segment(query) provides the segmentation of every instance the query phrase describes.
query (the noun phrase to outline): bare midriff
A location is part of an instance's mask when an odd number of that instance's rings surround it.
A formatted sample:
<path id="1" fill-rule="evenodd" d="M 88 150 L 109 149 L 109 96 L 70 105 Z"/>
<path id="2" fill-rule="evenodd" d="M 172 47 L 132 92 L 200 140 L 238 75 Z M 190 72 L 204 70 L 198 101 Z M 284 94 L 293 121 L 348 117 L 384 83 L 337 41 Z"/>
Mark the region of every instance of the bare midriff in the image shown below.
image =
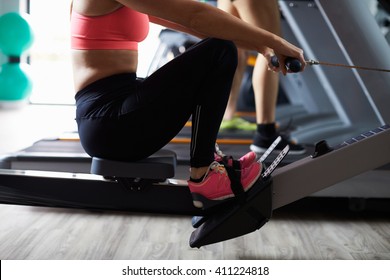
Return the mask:
<path id="1" fill-rule="evenodd" d="M 138 51 L 134 50 L 72 50 L 73 70 L 75 91 L 77 92 L 86 86 L 100 79 L 113 75 L 123 73 L 134 73 L 137 71 L 138 59 Z"/>

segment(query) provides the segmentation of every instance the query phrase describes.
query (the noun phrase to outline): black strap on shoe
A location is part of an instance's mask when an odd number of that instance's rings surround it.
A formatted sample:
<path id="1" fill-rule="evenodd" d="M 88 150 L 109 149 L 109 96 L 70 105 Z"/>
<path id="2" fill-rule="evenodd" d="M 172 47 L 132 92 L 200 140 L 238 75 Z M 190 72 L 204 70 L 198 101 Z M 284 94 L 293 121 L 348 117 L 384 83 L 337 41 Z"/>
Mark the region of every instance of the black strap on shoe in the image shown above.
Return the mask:
<path id="1" fill-rule="evenodd" d="M 236 175 L 240 176 L 241 174 L 241 165 L 239 161 L 232 158 L 234 157 L 230 156 L 226 156 L 226 155 L 222 157 L 222 164 L 226 167 L 228 164 L 229 166 L 229 160 L 231 160 L 232 164 L 232 166 L 231 166 L 238 174 Z"/>
<path id="2" fill-rule="evenodd" d="M 239 204 L 244 204 L 246 200 L 246 197 L 244 189 L 241 183 L 241 172 L 236 172 L 235 168 L 231 166 L 229 166 L 224 162 L 223 164 L 226 170 L 231 183 L 231 188 L 235 196 L 235 198 Z"/>

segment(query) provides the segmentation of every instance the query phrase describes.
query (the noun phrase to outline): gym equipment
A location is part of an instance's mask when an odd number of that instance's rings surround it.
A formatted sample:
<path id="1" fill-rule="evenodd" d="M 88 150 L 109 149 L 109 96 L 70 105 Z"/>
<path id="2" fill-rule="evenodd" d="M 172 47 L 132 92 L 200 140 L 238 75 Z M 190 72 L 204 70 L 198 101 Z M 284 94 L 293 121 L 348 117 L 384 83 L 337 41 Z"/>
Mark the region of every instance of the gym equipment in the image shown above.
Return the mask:
<path id="1" fill-rule="evenodd" d="M 390 123 L 387 107 L 390 103 L 388 90 L 389 86 L 388 73 L 363 73 L 354 69 L 336 69 L 324 67 L 307 67 L 304 73 L 287 75 L 281 79 L 282 86 L 290 101 L 289 105 L 277 106 L 277 119 L 284 128 L 291 120 L 292 137 L 300 142 L 313 143 L 326 139 L 330 145 L 334 145 L 361 132 L 385 123 Z M 366 65 L 377 65 L 384 68 L 388 65 L 389 56 L 384 52 L 388 46 L 375 21 L 362 1 L 311 1 L 307 0 L 295 1 L 280 0 L 279 4 L 283 15 L 283 33 L 288 40 L 303 47 L 306 54 L 311 57 L 326 58 L 348 64 Z M 91 159 L 86 155 L 77 141 L 49 140 L 45 139 L 28 149 L 5 159 L 1 163 L 6 168 L 28 170 L 44 170 L 77 173 L 88 173 L 91 166 Z M 386 182 L 389 177 L 389 167 L 383 167 L 353 179 L 353 183 L 343 182 L 313 195 L 327 197 L 386 198 L 390 197 Z M 149 72 L 164 62 L 167 56 L 178 53 L 195 42 L 193 37 L 170 30 L 163 30 L 160 35 L 161 43 Z M 185 156 L 188 152 L 186 145 L 170 145 L 166 147 L 177 152 L 179 168 L 189 162 Z M 243 154 L 247 148 L 247 143 L 240 145 L 227 145 L 221 148 L 232 156 Z M 300 158 L 288 155 L 282 164 L 299 160 Z M 359 26 L 362 32 L 345 32 L 351 26 Z M 252 136 L 236 134 L 232 137 L 249 140 Z M 374 186 L 369 189 L 364 186 L 375 180 Z M 368 24 L 359 25 L 359 19 Z M 186 143 L 188 139 L 177 139 Z M 184 175 L 187 171 L 184 167 L 182 171 Z M 358 34 L 365 34 L 364 39 Z M 311 146 L 308 153 L 312 154 Z M 336 10 L 339 15 L 333 15 Z M 357 51 L 365 48 L 364 52 Z M 185 133 L 190 130 L 187 126 Z M 377 178 L 383 178 L 380 182 Z"/>
<path id="2" fill-rule="evenodd" d="M 280 79 L 282 92 L 286 95 L 288 102 L 277 107 L 276 112 L 276 119 L 281 127 L 289 127 L 293 139 L 300 143 L 314 144 L 324 138 L 333 145 L 364 130 L 390 122 L 390 116 L 385 104 L 390 104 L 390 96 L 387 90 L 390 86 L 390 80 L 385 72 L 370 73 L 353 69 L 342 69 L 322 67 L 307 67 L 305 72 L 294 75 L 288 75 Z M 282 17 L 283 36 L 289 41 L 303 48 L 306 56 L 321 59 L 325 58 L 346 65 L 375 65 L 379 69 L 390 69 L 389 45 L 384 37 L 378 24 L 364 1 L 344 0 L 341 4 L 336 0 L 279 0 Z M 158 66 L 164 64 L 170 56 L 174 56 L 195 42 L 196 38 L 170 30 L 163 30 L 160 35 L 160 46 L 155 56 L 149 73 L 153 72 Z M 251 80 L 248 74 L 243 83 L 240 96 L 251 90 L 250 84 Z"/>
<path id="3" fill-rule="evenodd" d="M 169 178 L 177 161 L 171 151 L 161 155 L 156 154 L 154 160 L 147 159 L 141 163 L 111 162 L 107 165 L 105 160 L 95 160 L 98 167 L 94 172 L 99 174 L 64 172 L 48 172 L 25 170 L 0 170 L 0 202 L 5 203 L 91 209 L 186 214 L 198 216 L 204 214 L 192 206 L 192 201 L 185 181 Z M 218 212 L 203 219 L 191 240 L 192 246 L 197 247 L 228 239 L 257 229 L 270 218 L 273 210 L 360 173 L 381 167 L 389 162 L 389 126 L 384 125 L 347 140 L 340 145 L 330 148 L 324 143 L 318 145 L 312 157 L 308 157 L 275 170 L 267 182 L 259 181 L 247 198 L 248 201 L 263 201 L 246 207 L 228 208 L 241 217 L 232 223 L 223 214 Z M 385 105 L 377 106 L 381 93 L 385 104 L 389 93 L 383 94 L 382 84 L 377 86 L 378 94 L 373 90 L 371 81 L 377 79 L 363 79 L 354 71 L 341 71 L 348 72 L 346 76 L 340 72 L 332 73 L 316 68 L 312 79 L 304 78 L 304 86 L 313 80 L 322 86 L 315 93 L 331 91 L 331 102 L 322 102 L 323 106 L 337 104 L 331 114 L 338 121 L 333 123 L 333 130 L 325 129 L 324 135 L 331 136 L 332 144 L 336 141 L 334 135 L 341 137 L 358 129 L 364 131 L 364 127 L 386 120 L 386 112 L 382 110 Z M 322 23 L 327 23 L 322 16 L 323 6 L 319 9 L 307 6 L 302 9 L 302 3 L 321 3 L 317 1 L 289 1 L 292 14 L 304 11 L 302 17 L 292 17 L 299 20 L 305 19 L 306 9 L 310 9 L 310 19 Z M 351 101 L 360 109 L 354 109 L 344 115 L 353 117 L 343 119 L 339 117 Z M 149 172 L 142 174 L 160 174 L 142 179 L 138 173 L 130 171 L 146 167 Z M 322 36 L 316 43 L 326 45 L 329 32 L 314 31 Z M 330 57 L 331 54 L 340 55 L 339 51 L 329 48 L 329 56 L 314 55 L 310 57 Z M 347 97 L 338 103 L 335 87 Z M 245 231 L 236 232 L 231 228 L 235 222 L 235 228 L 245 228 Z M 345 3 L 337 0 L 338 10 L 342 5 L 345 12 Z M 315 134 L 321 135 L 320 128 L 310 129 Z M 296 86 L 300 85 L 299 75 L 293 75 L 292 79 L 297 79 Z M 308 37 L 313 35 L 313 24 L 306 24 L 306 28 L 312 27 L 312 33 L 308 32 Z M 338 45 L 331 31 L 330 42 Z M 325 30 L 335 31 L 327 25 L 320 25 L 321 28 L 326 26 Z M 356 5 L 360 10 L 362 4 L 355 1 L 352 6 Z M 327 48 L 312 48 L 324 53 Z M 363 96 L 359 89 L 368 87 Z M 121 168 L 125 168 L 127 172 L 115 173 Z M 160 168 L 165 170 L 162 175 L 157 172 Z M 350 83 L 349 87 L 345 87 L 346 80 Z M 302 127 L 298 127 L 298 132 L 302 132 Z M 337 4 L 331 0 L 326 0 L 330 3 Z M 355 63 L 360 66 L 367 63 Z M 365 117 L 368 121 L 362 125 Z M 330 124 L 326 118 L 326 127 Z M 337 122 L 341 119 L 349 122 Z M 355 125 L 354 129 L 350 129 L 350 125 Z M 108 169 L 114 165 L 114 170 Z M 355 8 L 352 13 L 357 13 Z"/>
<path id="4" fill-rule="evenodd" d="M 66 133 L 54 138 L 47 138 L 37 141 L 31 146 L 17 152 L 0 156 L 0 169 L 26 170 L 45 171 L 80 173 L 90 173 L 92 160 L 90 156 L 86 154 L 80 143 L 79 138 L 77 133 Z M 188 151 L 190 139 L 187 134 L 188 126 L 181 133 L 162 149 L 175 150 L 177 165 L 180 168 L 176 172 L 175 178 L 182 178 L 186 176 L 188 172 L 188 168 L 183 166 L 189 166 L 189 151 Z M 249 146 L 252 136 L 232 134 L 228 134 L 218 138 L 217 142 L 225 153 L 237 158 L 248 152 Z M 307 146 L 307 153 L 300 155 L 288 155 L 280 165 L 287 164 L 303 158 L 313 153 L 314 149 L 314 146 Z M 266 158 L 265 163 L 270 164 L 275 158 L 277 154 L 271 154 Z"/>
<path id="5" fill-rule="evenodd" d="M 12 170 L 0 169 L 0 202 L 4 203 L 58 207 L 107 210 L 132 211 L 177 214 L 199 214 L 199 210 L 192 205 L 192 198 L 184 180 L 166 179 L 172 177 L 176 169 L 176 156 L 173 151 L 161 150 L 154 155 L 144 160 L 137 162 L 120 162 L 106 161 L 99 159 L 92 159 L 91 171 L 104 174 L 77 173 L 28 170 Z M 140 173 L 144 178 L 140 179 Z"/>
<path id="6" fill-rule="evenodd" d="M 196 228 L 191 235 L 190 242 L 190 247 L 198 247 L 226 240 L 250 233 L 262 227 L 271 217 L 272 211 L 309 195 L 324 188 L 368 170 L 377 168 L 390 162 L 390 126 L 386 125 L 369 131 L 345 141 L 336 147 L 330 147 L 326 141 L 322 141 L 317 144 L 315 152 L 312 156 L 276 169 L 271 178 L 261 181 L 261 185 L 249 191 L 245 203 L 237 203 L 223 209 L 203 219 L 195 219 Z"/>
<path id="7" fill-rule="evenodd" d="M 0 49 L 4 54 L 8 56 L 8 62 L 2 65 L 0 75 L 0 103 L 4 105 L 6 103 L 9 105 L 16 102 L 25 100 L 32 91 L 32 82 L 24 68 L 26 67 L 21 64 L 20 56 L 33 44 L 33 33 L 26 19 L 19 14 L 14 12 L 5 14 L 0 17 Z"/>
<path id="8" fill-rule="evenodd" d="M 352 69 L 364 70 L 373 71 L 386 72 L 390 72 L 390 70 L 389 69 L 385 69 L 370 67 L 361 66 L 349 65 L 333 63 L 326 62 L 322 61 L 314 60 L 309 60 L 305 62 L 311 66 L 316 65 L 320 65 L 338 67 L 342 67 Z"/>
<path id="9" fill-rule="evenodd" d="M 151 157 L 137 162 L 122 162 L 92 158 L 91 174 L 81 173 L 0 169 L 0 202 L 10 204 L 75 208 L 100 210 L 139 211 L 153 213 L 163 213 L 202 216 L 203 212 L 193 206 L 192 199 L 185 180 L 172 179 L 176 169 L 176 156 L 174 152 L 162 150 Z M 380 167 L 390 162 L 390 125 L 385 125 L 354 137 L 330 149 L 325 142 L 319 142 L 313 155 L 276 169 L 272 176 L 266 175 L 252 187 L 253 192 L 249 192 L 244 203 L 238 205 L 233 203 L 226 210 L 218 211 L 207 217 L 195 231 L 191 240 L 191 246 L 198 247 L 249 233 L 259 228 L 270 219 L 273 210 L 281 207 L 341 181 L 366 171 Z"/>
<path id="10" fill-rule="evenodd" d="M 193 227 L 198 229 L 191 234 L 190 243 L 190 247 L 199 247 L 207 242 L 209 244 L 222 241 L 243 235 L 254 231 L 258 229 L 268 222 L 272 215 L 272 185 L 271 175 L 279 164 L 289 152 L 288 144 L 279 154 L 268 168 L 263 170 L 260 180 L 247 192 L 237 193 L 234 201 L 225 204 L 223 208 L 209 215 L 199 216 L 194 216 L 192 219 Z M 279 136 L 259 160 L 262 164 L 266 158 L 270 155 L 281 140 Z M 231 180 L 233 183 L 236 179 Z"/>
<path id="11" fill-rule="evenodd" d="M 318 65 L 330 66 L 335 67 L 342 67 L 350 69 L 355 69 L 372 71 L 385 72 L 390 72 L 390 69 L 386 69 L 371 67 L 359 66 L 334 63 L 327 62 L 311 59 L 305 61 L 309 66 Z M 287 58 L 285 64 L 287 69 L 294 73 L 298 72 L 302 69 L 302 65 L 299 60 L 292 58 Z M 272 65 L 276 67 L 279 67 L 279 62 L 276 56 L 272 56 L 271 61 Z"/>
<path id="12" fill-rule="evenodd" d="M 306 67 L 306 70 L 298 75 L 288 75 L 280 79 L 281 85 L 292 104 L 277 109 L 276 119 L 282 124 L 291 121 L 294 128 L 290 135 L 300 143 L 315 143 L 324 138 L 333 145 L 347 138 L 371 127 L 379 126 L 390 122 L 390 115 L 386 104 L 390 104 L 390 95 L 387 89 L 390 87 L 390 80 L 386 72 L 362 71 L 355 69 L 345 69 L 333 67 Z M 390 69 L 389 45 L 382 33 L 377 22 L 364 1 L 343 0 L 287 1 L 280 0 L 279 4 L 283 18 L 282 24 L 284 37 L 289 41 L 303 48 L 306 57 L 316 58 L 320 61 L 325 60 L 336 61 L 340 64 L 349 65 L 375 66 L 379 69 Z"/>
<path id="13" fill-rule="evenodd" d="M 288 57 L 290 58 L 286 58 L 285 65 L 287 69 L 288 70 L 294 73 L 301 71 L 302 67 L 302 65 L 299 60 L 292 58 Z M 279 62 L 277 57 L 276 56 L 272 56 L 271 59 L 271 64 L 276 67 L 279 67 Z"/>
<path id="14" fill-rule="evenodd" d="M 280 79 L 281 85 L 290 103 L 276 108 L 276 119 L 283 126 L 291 122 L 291 137 L 301 143 L 315 143 L 325 138 L 330 145 L 334 145 L 365 130 L 390 122 L 390 114 L 387 108 L 390 103 L 390 95 L 388 90 L 390 83 L 388 73 L 373 71 L 361 71 L 357 69 L 344 69 L 340 67 L 314 67 L 307 67 L 303 73 L 287 75 Z M 364 1 L 342 0 L 319 0 L 311 1 L 307 0 L 295 1 L 280 0 L 279 4 L 282 15 L 283 34 L 285 38 L 303 49 L 306 57 L 314 58 L 320 61 L 334 61 L 340 64 L 351 65 L 374 66 L 381 69 L 390 69 L 389 45 L 377 21 Z M 321 197 L 377 197 L 389 197 L 388 186 L 375 178 L 384 178 L 383 182 L 390 178 L 389 166 L 376 170 L 371 171 L 351 180 L 349 185 L 342 183 L 322 191 L 314 195 Z M 373 185 L 372 189 L 364 188 L 368 183 Z"/>

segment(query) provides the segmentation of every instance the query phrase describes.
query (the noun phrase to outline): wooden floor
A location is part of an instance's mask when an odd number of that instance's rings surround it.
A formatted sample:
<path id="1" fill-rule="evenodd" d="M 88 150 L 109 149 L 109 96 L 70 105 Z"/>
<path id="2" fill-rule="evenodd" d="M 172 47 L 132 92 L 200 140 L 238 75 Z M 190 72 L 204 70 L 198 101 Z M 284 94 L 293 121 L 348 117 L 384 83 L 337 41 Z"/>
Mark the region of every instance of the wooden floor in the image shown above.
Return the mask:
<path id="1" fill-rule="evenodd" d="M 20 206 L 0 206 L 0 259 L 97 259 L 101 260 L 144 259 L 287 259 L 318 259 L 322 260 L 335 259 L 390 259 L 390 222 L 387 217 L 375 215 L 356 215 L 349 213 L 338 213 L 326 214 L 319 212 L 315 213 L 278 211 L 274 213 L 274 217 L 260 230 L 243 237 L 217 244 L 205 246 L 199 249 L 189 248 L 188 241 L 192 230 L 190 217 L 145 215 L 141 214 L 88 212 L 80 210 L 57 209 Z"/>
<path id="2" fill-rule="evenodd" d="M 385 213 L 373 214 L 348 212 L 281 210 L 276 211 L 271 221 L 258 231 L 243 237 L 217 244 L 206 246 L 199 249 L 193 249 L 188 246 L 189 237 L 192 231 L 191 217 L 108 212 L 92 212 L 81 210 L 60 209 L 24 206 L 0 205 L 0 259 L 166 259 L 342 259 L 390 259 L 390 215 Z M 73 109 L 31 108 L 20 111 L 0 111 L 0 152 L 4 153 L 18 149 L 39 137 L 56 133 L 60 130 L 67 130 L 74 125 L 57 120 L 56 125 L 52 124 L 55 113 L 70 117 Z"/>

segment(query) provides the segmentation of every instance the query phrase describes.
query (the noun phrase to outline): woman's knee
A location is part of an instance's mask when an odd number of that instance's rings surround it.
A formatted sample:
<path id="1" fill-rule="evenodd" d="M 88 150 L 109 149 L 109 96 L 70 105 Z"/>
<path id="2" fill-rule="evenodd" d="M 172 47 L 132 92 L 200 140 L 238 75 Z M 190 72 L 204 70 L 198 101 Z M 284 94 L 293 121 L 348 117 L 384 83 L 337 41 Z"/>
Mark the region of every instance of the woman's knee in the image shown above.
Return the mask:
<path id="1" fill-rule="evenodd" d="M 233 72 L 236 69 L 238 61 L 238 53 L 236 45 L 231 41 L 220 39 L 211 38 L 210 43 L 214 49 L 217 54 L 218 60 L 219 58 L 219 63 L 223 69 L 231 69 Z"/>

